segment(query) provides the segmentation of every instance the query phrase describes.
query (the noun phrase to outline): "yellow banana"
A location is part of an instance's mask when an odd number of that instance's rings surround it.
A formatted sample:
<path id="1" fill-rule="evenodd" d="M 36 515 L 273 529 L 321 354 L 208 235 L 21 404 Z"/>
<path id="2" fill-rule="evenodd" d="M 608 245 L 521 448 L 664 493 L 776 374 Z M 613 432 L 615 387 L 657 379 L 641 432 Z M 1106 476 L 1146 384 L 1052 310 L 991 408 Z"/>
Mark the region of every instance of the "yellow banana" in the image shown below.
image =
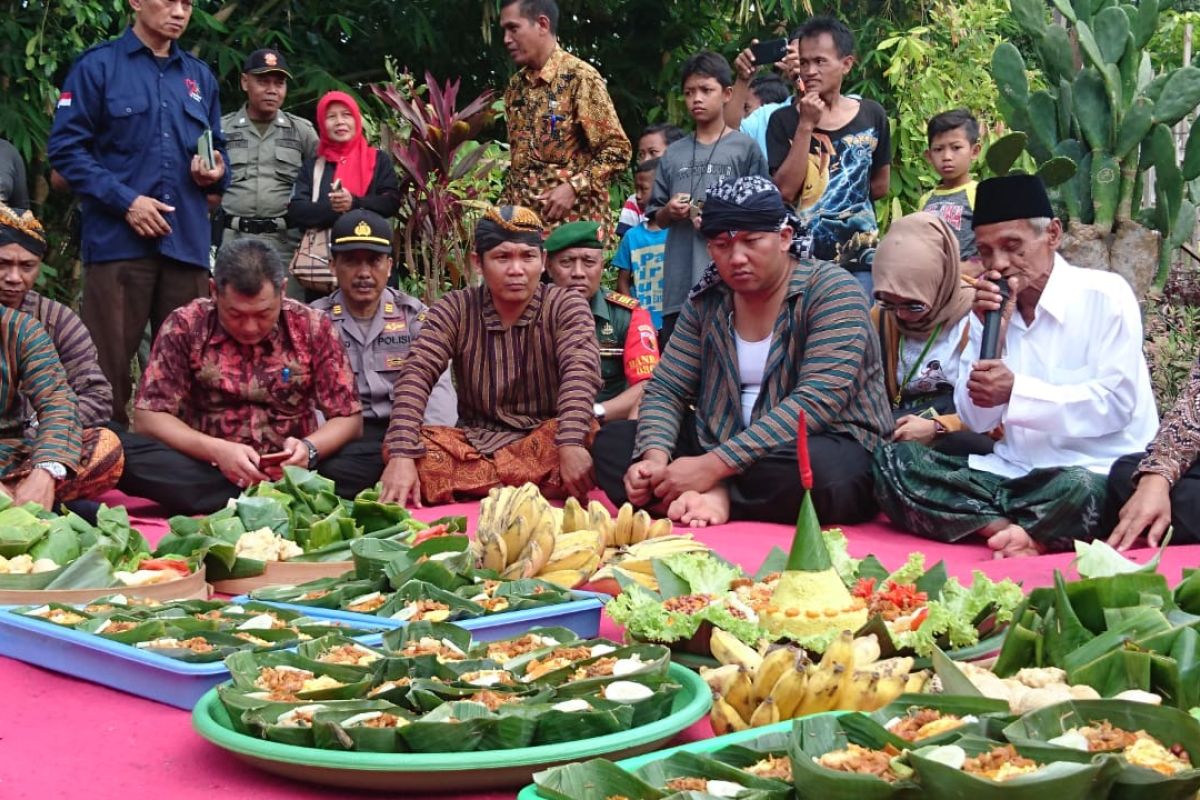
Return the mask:
<path id="1" fill-rule="evenodd" d="M 710 720 L 714 734 L 718 736 L 748 729 L 748 723 L 724 698 L 718 697 L 714 701 L 710 714 Z"/>
<path id="2" fill-rule="evenodd" d="M 768 697 L 775 684 L 786 670 L 792 669 L 800 650 L 791 646 L 782 646 L 767 652 L 754 674 L 753 691 L 755 701 L 760 703 Z"/>
<path id="3" fill-rule="evenodd" d="M 931 674 L 926 670 L 922 670 L 917 672 L 909 674 L 905 685 L 904 693 L 924 693 Z"/>
<path id="4" fill-rule="evenodd" d="M 907 676 L 903 674 L 882 676 L 878 679 L 876 694 L 876 709 L 884 707 L 896 699 L 904 692 L 907 680 Z"/>
<path id="5" fill-rule="evenodd" d="M 482 552 L 482 564 L 485 569 L 501 572 L 508 566 L 506 546 L 502 537 L 490 535 L 486 538 L 479 538 Z"/>
<path id="6" fill-rule="evenodd" d="M 891 676 L 898 675 L 905 678 L 912 669 L 914 662 L 912 657 L 904 656 L 906 657 L 896 657 L 877 662 L 867 668 L 871 671 L 881 676 Z"/>
<path id="7" fill-rule="evenodd" d="M 877 688 L 878 676 L 871 672 L 862 670 L 856 670 L 843 676 L 842 688 L 835 708 L 843 710 L 867 710 L 873 707 L 874 697 Z"/>
<path id="8" fill-rule="evenodd" d="M 797 667 L 793 667 L 788 670 L 776 681 L 769 695 L 779 709 L 780 719 L 789 719 L 794 717 L 797 708 L 805 698 L 808 679 L 806 671 Z"/>
<path id="9" fill-rule="evenodd" d="M 700 674 L 715 696 L 725 696 L 730 690 L 733 683 L 742 668 L 735 664 L 729 664 L 716 667 L 704 667 L 700 668 Z"/>
<path id="10" fill-rule="evenodd" d="M 759 727 L 772 724 L 779 722 L 781 718 L 779 709 L 776 703 L 768 697 L 761 702 L 754 710 L 748 722 L 750 727 Z"/>
<path id="11" fill-rule="evenodd" d="M 550 560 L 545 566 L 543 573 L 551 571 L 566 570 L 581 570 L 594 559 L 598 559 L 597 554 L 591 549 L 586 546 L 577 546 L 563 551 L 556 545 Z"/>
<path id="12" fill-rule="evenodd" d="M 590 574 L 578 569 L 559 569 L 541 573 L 536 578 L 546 581 L 566 589 L 573 589 L 586 582 Z"/>
<path id="13" fill-rule="evenodd" d="M 666 518 L 661 518 L 652 522 L 648 529 L 646 537 L 648 539 L 664 536 L 671 534 L 673 529 L 673 525 L 670 519 Z"/>
<path id="14" fill-rule="evenodd" d="M 720 628 L 713 628 L 710 641 L 710 649 L 713 656 L 722 664 L 737 664 L 745 668 L 752 675 L 760 668 L 763 659 L 755 650 L 732 634 Z"/>
<path id="15" fill-rule="evenodd" d="M 828 669 L 817 666 L 809 676 L 804 698 L 797 706 L 794 711 L 793 716 L 797 717 L 831 710 L 835 707 L 840 691 L 844 669 L 840 664 Z"/>
<path id="16" fill-rule="evenodd" d="M 588 528 L 587 521 L 587 514 L 575 497 L 569 497 L 565 502 L 562 510 L 563 514 L 561 529 L 561 533 L 570 533 L 582 529 Z"/>
<path id="17" fill-rule="evenodd" d="M 649 514 L 643 510 L 637 510 L 633 515 L 630 538 L 631 543 L 635 544 L 645 540 L 648 536 L 652 520 Z"/>
<path id="18" fill-rule="evenodd" d="M 830 670 L 840 667 L 842 671 L 849 671 L 854 668 L 855 658 L 853 632 L 846 630 L 831 642 L 822 657 L 819 665 L 822 670 Z"/>
<path id="19" fill-rule="evenodd" d="M 870 664 L 878 660 L 881 655 L 881 650 L 877 635 L 873 633 L 860 637 L 853 638 L 854 658 L 854 666 L 859 669 L 865 669 Z"/>
<path id="20" fill-rule="evenodd" d="M 620 507 L 616 518 L 613 523 L 613 540 L 619 546 L 625 546 L 633 543 L 632 535 L 633 517 L 633 507 L 629 503 L 625 503 Z"/>
<path id="21" fill-rule="evenodd" d="M 611 516 L 606 507 L 598 501 L 594 500 L 589 502 L 587 509 L 588 517 L 588 528 L 600 531 L 605 534 L 607 546 L 617 546 L 613 533 L 613 524 Z"/>
<path id="22" fill-rule="evenodd" d="M 724 696 L 725 701 L 731 705 L 738 712 L 742 719 L 748 721 L 753 713 L 756 705 L 752 696 L 752 680 L 751 673 L 742 668 L 731 683 L 729 690 Z"/>

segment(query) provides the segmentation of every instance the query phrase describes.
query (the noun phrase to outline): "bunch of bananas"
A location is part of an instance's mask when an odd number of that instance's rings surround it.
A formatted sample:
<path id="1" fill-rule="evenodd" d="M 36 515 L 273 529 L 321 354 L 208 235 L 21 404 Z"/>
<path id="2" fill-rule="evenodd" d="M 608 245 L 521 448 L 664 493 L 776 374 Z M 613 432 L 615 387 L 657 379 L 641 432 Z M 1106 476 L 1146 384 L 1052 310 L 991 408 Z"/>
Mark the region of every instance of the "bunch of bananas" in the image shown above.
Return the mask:
<path id="1" fill-rule="evenodd" d="M 659 585 L 654 570 L 654 561 L 676 554 L 709 550 L 707 545 L 694 540 L 690 534 L 670 534 L 647 539 L 626 547 L 606 549 L 604 559 L 604 566 L 592 576 L 590 583 L 595 590 L 614 595 L 621 593 L 621 583 L 618 579 L 618 575 L 656 592 Z"/>
<path id="2" fill-rule="evenodd" d="M 629 502 L 621 506 L 615 520 L 603 504 L 594 500 L 590 501 L 586 509 L 574 498 L 568 498 L 562 510 L 561 530 L 565 533 L 587 529 L 601 532 L 605 538 L 605 548 L 617 548 L 632 545 L 651 538 L 667 535 L 672 532 L 672 522 L 665 518 L 654 521 L 644 509 L 636 511 Z"/>
<path id="3" fill-rule="evenodd" d="M 875 634 L 857 638 L 845 630 L 829 647 L 818 662 L 813 662 L 802 648 L 789 645 L 776 646 L 761 653 L 723 630 L 714 628 L 710 645 L 712 653 L 723 666 L 702 669 L 701 674 L 713 692 L 714 702 L 710 716 L 713 732 L 718 735 L 815 713 L 836 710 L 875 711 L 904 694 L 924 691 L 930 676 L 928 671 L 912 672 L 913 660 L 907 656 L 880 660 L 880 647 Z"/>

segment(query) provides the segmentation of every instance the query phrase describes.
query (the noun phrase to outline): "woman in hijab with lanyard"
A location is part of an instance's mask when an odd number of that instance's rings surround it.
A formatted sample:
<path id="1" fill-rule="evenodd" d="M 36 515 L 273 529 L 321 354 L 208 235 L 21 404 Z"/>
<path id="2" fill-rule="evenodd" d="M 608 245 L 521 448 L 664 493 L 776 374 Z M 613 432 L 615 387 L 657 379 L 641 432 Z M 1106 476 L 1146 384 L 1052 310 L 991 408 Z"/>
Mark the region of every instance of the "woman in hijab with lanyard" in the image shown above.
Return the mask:
<path id="1" fill-rule="evenodd" d="M 960 357 L 968 339 L 970 310 L 975 292 L 964 279 L 957 240 L 948 225 L 933 213 L 919 212 L 895 220 L 877 247 L 872 270 L 876 303 L 871 318 L 879 334 L 887 393 L 897 419 L 893 441 L 917 441 L 954 454 L 990 453 L 993 440 L 987 436 L 966 431 L 954 411 L 954 388 L 959 372 Z"/>
<path id="2" fill-rule="evenodd" d="M 322 96 L 317 104 L 316 125 L 319 135 L 317 157 L 302 164 L 286 216 L 288 228 L 331 228 L 340 215 L 354 209 L 363 208 L 373 211 L 386 219 L 395 216 L 400 206 L 400 190 L 392 160 L 386 152 L 369 144 L 364 136 L 361 113 L 354 99 L 341 91 L 331 91 Z M 318 198 L 313 201 L 313 187 L 318 167 L 320 172 Z"/>

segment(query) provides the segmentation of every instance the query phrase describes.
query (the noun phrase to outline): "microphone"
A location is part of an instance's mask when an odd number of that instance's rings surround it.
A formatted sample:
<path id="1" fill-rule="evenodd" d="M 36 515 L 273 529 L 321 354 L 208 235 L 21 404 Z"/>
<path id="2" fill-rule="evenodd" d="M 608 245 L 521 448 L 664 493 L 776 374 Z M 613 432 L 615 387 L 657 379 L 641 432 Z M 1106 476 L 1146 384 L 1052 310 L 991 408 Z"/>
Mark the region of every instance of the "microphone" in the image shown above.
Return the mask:
<path id="1" fill-rule="evenodd" d="M 980 360 L 991 360 L 999 357 L 1000 344 L 999 339 L 1003 307 L 1009 298 L 1010 288 L 1007 279 L 1002 277 L 999 282 L 999 290 L 1001 297 L 1001 309 L 989 311 L 985 314 L 980 353 Z"/>

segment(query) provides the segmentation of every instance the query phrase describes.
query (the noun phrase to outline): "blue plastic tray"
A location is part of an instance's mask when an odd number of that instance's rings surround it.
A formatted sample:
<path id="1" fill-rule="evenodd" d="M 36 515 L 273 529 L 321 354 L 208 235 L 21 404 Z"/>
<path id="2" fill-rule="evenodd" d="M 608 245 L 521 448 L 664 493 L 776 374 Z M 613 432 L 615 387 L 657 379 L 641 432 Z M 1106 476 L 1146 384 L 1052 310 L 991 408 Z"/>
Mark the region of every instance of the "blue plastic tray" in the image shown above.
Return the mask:
<path id="1" fill-rule="evenodd" d="M 601 611 L 609 596 L 601 593 L 573 591 L 572 595 L 578 599 L 567 602 L 530 609 L 504 612 L 451 623 L 471 631 L 476 641 L 492 641 L 520 635 L 535 627 L 558 626 L 568 628 L 583 638 L 595 638 L 599 632 Z M 233 603 L 254 602 L 300 612 L 314 618 L 334 620 L 354 625 L 394 628 L 404 627 L 407 623 L 383 617 L 335 609 L 316 608 L 297 604 L 257 600 L 246 594 L 232 598 Z"/>
<path id="2" fill-rule="evenodd" d="M 95 635 L 13 613 L 8 608 L 0 608 L 0 656 L 5 656 L 190 711 L 208 690 L 230 678 L 224 662 L 189 663 Z M 354 638 L 364 644 L 378 645 L 383 635 L 377 633 Z"/>

